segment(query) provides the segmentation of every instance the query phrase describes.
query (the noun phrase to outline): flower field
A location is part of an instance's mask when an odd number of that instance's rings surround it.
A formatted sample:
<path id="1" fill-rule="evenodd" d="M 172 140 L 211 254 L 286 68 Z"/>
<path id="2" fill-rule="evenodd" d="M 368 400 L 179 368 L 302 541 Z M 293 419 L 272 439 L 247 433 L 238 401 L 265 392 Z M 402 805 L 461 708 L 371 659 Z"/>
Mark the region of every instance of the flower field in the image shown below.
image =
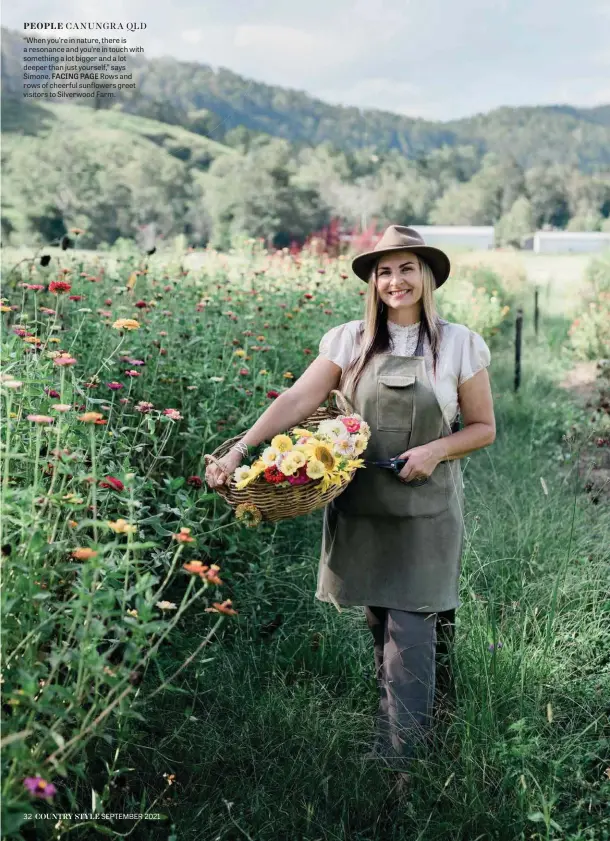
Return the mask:
<path id="1" fill-rule="evenodd" d="M 76 249 L 46 258 L 44 251 L 3 267 L 2 314 L 2 548 L 3 838 L 92 838 L 98 830 L 96 819 L 32 822 L 34 813 L 145 813 L 133 838 L 416 838 L 435 807 L 437 836 L 468 823 L 466 838 L 610 839 L 599 821 L 610 782 L 610 762 L 602 759 L 610 735 L 602 711 L 608 665 L 602 655 L 610 608 L 603 581 L 608 518 L 570 484 L 570 448 L 583 436 L 605 434 L 606 417 L 591 422 L 568 404 L 554 405 L 556 375 L 572 358 L 539 340 L 535 367 L 525 366 L 523 393 L 511 393 L 513 315 L 526 293 L 526 282 L 477 264 L 460 266 L 437 296 L 441 315 L 479 332 L 490 344 L 499 438 L 494 447 L 468 461 L 466 493 L 469 499 L 461 659 L 464 724 L 457 725 L 440 765 L 430 765 L 420 801 L 403 816 L 406 835 L 373 829 L 377 795 L 361 781 L 362 809 L 348 799 L 354 783 L 341 759 L 354 751 L 354 703 L 365 716 L 358 726 L 366 737 L 374 690 L 361 676 L 373 659 L 358 614 L 312 603 L 320 524 L 317 516 L 248 528 L 203 481 L 204 455 L 251 426 L 270 403 L 300 376 L 317 354 L 319 338 L 333 325 L 360 317 L 364 284 L 349 275 L 349 258 L 265 251 L 259 241 L 248 240 L 227 255 L 210 250 L 194 269 L 185 254 L 142 256 L 127 252 L 114 261 Z M 264 471 L 269 482 L 332 481 L 324 443 L 309 444 L 306 429 L 296 441 L 283 434 L 261 445 L 257 469 L 238 468 L 241 487 Z M 345 465 L 362 453 L 366 437 L 328 422 L 326 433 L 346 447 Z M 293 617 L 291 629 L 276 635 L 283 618 L 261 635 L 272 645 L 262 653 L 252 639 L 265 614 Z M 279 790 L 296 801 L 278 819 L 265 820 Z M 302 746 L 304 786 L 288 770 Z M 282 450 L 290 450 L 283 476 L 270 467 Z M 576 668 L 581 677 L 574 708 L 567 702 Z M 134 827 L 133 821 L 103 827 L 110 836 Z M 223 805 L 221 794 L 239 803 L 239 819 Z M 493 798 L 501 798 L 500 818 L 489 815 Z M 255 777 L 269 765 L 268 790 Z M 335 780 L 336 799 L 328 797 L 328 780 Z M 317 706 L 321 694 L 329 693 L 324 712 Z M 141 744 L 151 747 L 144 763 Z"/>

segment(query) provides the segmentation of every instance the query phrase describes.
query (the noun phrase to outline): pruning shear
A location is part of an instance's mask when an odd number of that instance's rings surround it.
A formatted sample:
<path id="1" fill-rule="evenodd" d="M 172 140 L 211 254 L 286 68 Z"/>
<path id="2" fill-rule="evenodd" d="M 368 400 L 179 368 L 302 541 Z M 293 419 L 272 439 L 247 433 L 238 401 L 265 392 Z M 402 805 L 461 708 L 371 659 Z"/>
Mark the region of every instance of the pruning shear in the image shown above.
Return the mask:
<path id="1" fill-rule="evenodd" d="M 364 463 L 367 465 L 390 469 L 394 471 L 397 476 L 407 462 L 408 458 L 401 459 L 397 457 L 384 460 L 364 460 Z M 402 481 L 413 487 L 418 487 L 428 482 L 428 477 L 425 478 L 413 480 L 409 482 Z"/>

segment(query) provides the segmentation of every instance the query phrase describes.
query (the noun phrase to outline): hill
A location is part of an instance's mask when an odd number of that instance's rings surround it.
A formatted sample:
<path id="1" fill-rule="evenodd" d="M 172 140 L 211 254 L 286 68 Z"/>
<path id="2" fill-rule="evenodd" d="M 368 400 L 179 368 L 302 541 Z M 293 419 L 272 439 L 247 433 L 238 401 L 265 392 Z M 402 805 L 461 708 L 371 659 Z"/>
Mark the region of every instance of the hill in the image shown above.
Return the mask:
<path id="1" fill-rule="evenodd" d="M 122 109 L 130 113 L 159 118 L 164 122 L 183 125 L 221 141 L 229 131 L 239 126 L 285 139 L 296 145 L 317 145 L 326 142 L 345 152 L 371 147 L 381 151 L 393 149 L 414 160 L 444 146 L 473 145 L 482 157 L 486 152 L 511 153 L 523 169 L 538 165 L 565 164 L 589 173 L 610 166 L 610 105 L 587 109 L 564 105 L 529 107 L 501 107 L 488 113 L 446 122 L 417 119 L 378 110 L 331 105 L 302 92 L 257 82 L 226 69 L 168 58 L 148 59 L 131 55 L 127 60 L 137 86 L 135 92 L 124 92 L 119 101 Z M 14 93 L 21 89 L 21 35 L 2 28 L 2 81 L 4 93 Z"/>

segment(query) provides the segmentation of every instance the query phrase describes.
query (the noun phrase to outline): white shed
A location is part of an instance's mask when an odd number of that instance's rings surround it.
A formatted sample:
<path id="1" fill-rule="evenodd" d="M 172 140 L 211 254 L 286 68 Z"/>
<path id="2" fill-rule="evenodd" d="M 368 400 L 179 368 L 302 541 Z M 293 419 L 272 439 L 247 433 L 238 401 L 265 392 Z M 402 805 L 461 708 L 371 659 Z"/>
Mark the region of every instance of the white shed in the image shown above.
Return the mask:
<path id="1" fill-rule="evenodd" d="M 427 244 L 435 246 L 440 245 L 449 246 L 453 245 L 470 247 L 474 249 L 494 249 L 495 239 L 494 226 L 472 226 L 410 225 L 421 234 Z"/>
<path id="2" fill-rule="evenodd" d="M 580 232 L 558 231 L 537 231 L 533 237 L 533 251 L 539 253 L 584 252 L 595 252 L 610 248 L 610 232 Z"/>

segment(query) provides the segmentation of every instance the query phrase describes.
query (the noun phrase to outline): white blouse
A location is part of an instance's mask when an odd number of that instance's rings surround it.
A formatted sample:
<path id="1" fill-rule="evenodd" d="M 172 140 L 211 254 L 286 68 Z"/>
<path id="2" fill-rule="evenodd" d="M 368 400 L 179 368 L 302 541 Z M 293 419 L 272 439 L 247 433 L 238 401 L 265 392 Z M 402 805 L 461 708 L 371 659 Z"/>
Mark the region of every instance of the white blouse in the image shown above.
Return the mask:
<path id="1" fill-rule="evenodd" d="M 489 366 L 491 359 L 490 350 L 482 337 L 464 325 L 444 321 L 438 360 L 436 381 L 433 374 L 433 359 L 427 336 L 424 335 L 424 357 L 429 380 L 448 424 L 452 425 L 459 411 L 458 388 L 480 370 Z M 358 330 L 363 320 L 355 320 L 335 326 L 325 333 L 319 344 L 319 354 L 339 365 L 343 371 L 360 350 Z M 389 333 L 395 344 L 391 355 L 412 356 L 416 348 L 419 323 L 403 326 L 388 320 Z"/>

